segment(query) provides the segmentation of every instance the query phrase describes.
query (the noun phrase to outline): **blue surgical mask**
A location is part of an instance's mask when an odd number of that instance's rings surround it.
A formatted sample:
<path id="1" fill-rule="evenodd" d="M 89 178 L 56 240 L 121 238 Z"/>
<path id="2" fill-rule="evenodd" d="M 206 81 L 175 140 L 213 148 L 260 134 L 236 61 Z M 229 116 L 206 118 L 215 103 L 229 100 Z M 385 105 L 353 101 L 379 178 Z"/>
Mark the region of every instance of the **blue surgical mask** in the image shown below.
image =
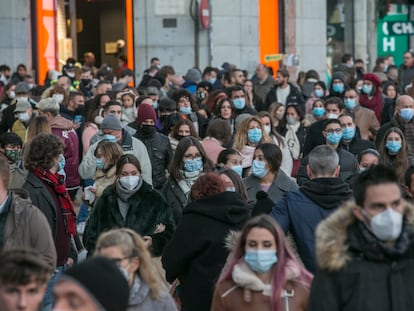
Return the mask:
<path id="1" fill-rule="evenodd" d="M 183 106 L 179 108 L 179 111 L 184 114 L 187 115 L 191 114 L 192 110 L 190 106 L 187 107 Z"/>
<path id="2" fill-rule="evenodd" d="M 253 175 L 259 178 L 263 178 L 268 172 L 270 170 L 265 168 L 266 163 L 261 161 L 255 160 L 253 160 L 252 169 L 252 171 Z"/>
<path id="3" fill-rule="evenodd" d="M 352 127 L 345 127 L 344 129 L 343 127 L 342 134 L 342 138 L 345 140 L 352 140 L 354 138 L 355 134 L 355 129 Z"/>
<path id="4" fill-rule="evenodd" d="M 342 137 L 342 133 L 337 133 L 333 132 L 335 133 L 328 133 L 326 137 L 327 140 L 329 144 L 334 145 L 338 144 L 340 141 Z"/>
<path id="5" fill-rule="evenodd" d="M 212 85 L 214 85 L 216 81 L 216 78 L 211 78 L 207 81 Z"/>
<path id="6" fill-rule="evenodd" d="M 96 168 L 99 169 L 104 169 L 104 163 L 102 159 L 103 158 L 96 158 Z"/>
<path id="7" fill-rule="evenodd" d="M 248 266 L 254 271 L 258 273 L 264 273 L 269 271 L 275 263 L 277 263 L 278 259 L 276 255 L 276 250 L 247 250 L 245 254 L 244 259 Z"/>
<path id="8" fill-rule="evenodd" d="M 316 107 L 314 108 L 313 109 L 313 115 L 316 117 L 320 117 L 324 115 L 325 111 L 326 110 L 322 107 Z"/>
<path id="9" fill-rule="evenodd" d="M 262 138 L 262 133 L 261 129 L 255 128 L 248 130 L 248 139 L 251 143 L 256 144 L 260 143 L 260 142 Z"/>
<path id="10" fill-rule="evenodd" d="M 239 110 L 243 109 L 245 106 L 245 98 L 237 98 L 233 99 L 233 102 L 236 109 Z"/>
<path id="11" fill-rule="evenodd" d="M 315 89 L 314 92 L 315 96 L 319 98 L 323 97 L 324 93 L 323 89 Z"/>
<path id="12" fill-rule="evenodd" d="M 362 88 L 362 92 L 368 95 L 371 94 L 372 90 L 372 85 L 364 84 Z"/>
<path id="13" fill-rule="evenodd" d="M 201 156 L 196 158 L 191 160 L 184 160 L 184 170 L 187 172 L 192 172 L 201 171 L 203 168 L 203 164 Z"/>
<path id="14" fill-rule="evenodd" d="M 414 114 L 414 109 L 410 108 L 404 108 L 400 110 L 400 116 L 403 120 L 407 122 L 412 120 L 411 119 L 413 118 Z"/>
<path id="15" fill-rule="evenodd" d="M 344 91 L 344 84 L 340 83 L 334 83 L 332 87 L 333 91 L 337 93 L 343 93 Z"/>
<path id="16" fill-rule="evenodd" d="M 402 146 L 401 141 L 387 141 L 386 143 L 386 147 L 390 152 L 395 154 L 399 152 Z"/>
<path id="17" fill-rule="evenodd" d="M 227 187 L 226 186 L 225 191 L 232 192 L 236 192 L 236 188 L 234 186 L 232 187 Z"/>
<path id="18" fill-rule="evenodd" d="M 241 177 L 242 175 L 243 167 L 242 169 L 241 165 L 237 165 L 229 167 L 234 171 Z"/>
<path id="19" fill-rule="evenodd" d="M 346 98 L 344 101 L 345 107 L 349 110 L 350 110 L 354 109 L 356 105 L 356 101 L 355 98 Z"/>
<path id="20" fill-rule="evenodd" d="M 111 142 L 115 142 L 117 141 L 115 136 L 111 134 L 104 134 L 102 140 L 103 140 Z"/>
<path id="21" fill-rule="evenodd" d="M 58 165 L 58 171 L 60 171 L 64 170 L 65 164 L 66 163 L 65 158 L 62 154 L 59 162 Z"/>
<path id="22" fill-rule="evenodd" d="M 153 103 L 153 107 L 155 110 L 158 109 L 158 105 L 159 107 L 158 101 L 154 101 Z"/>
<path id="23" fill-rule="evenodd" d="M 287 116 L 286 119 L 287 124 L 289 125 L 293 125 L 297 123 L 298 122 L 295 118 L 291 116 Z"/>

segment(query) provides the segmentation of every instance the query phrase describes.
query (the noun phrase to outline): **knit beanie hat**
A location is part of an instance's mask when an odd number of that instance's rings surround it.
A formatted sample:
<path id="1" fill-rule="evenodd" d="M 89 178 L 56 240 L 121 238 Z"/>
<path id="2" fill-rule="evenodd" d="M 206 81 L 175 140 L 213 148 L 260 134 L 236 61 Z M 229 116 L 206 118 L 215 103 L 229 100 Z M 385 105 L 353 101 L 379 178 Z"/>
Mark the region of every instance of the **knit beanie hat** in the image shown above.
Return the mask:
<path id="1" fill-rule="evenodd" d="M 142 104 L 138 106 L 138 111 L 137 124 L 140 126 L 145 120 L 150 119 L 154 121 L 155 124 L 156 120 L 156 114 L 154 109 L 151 105 L 147 104 Z"/>
<path id="2" fill-rule="evenodd" d="M 103 120 L 101 125 L 101 129 L 109 129 L 119 131 L 123 129 L 122 124 L 120 120 L 115 116 L 111 114 L 108 114 Z"/>
<path id="3" fill-rule="evenodd" d="M 129 287 L 125 277 L 113 261 L 102 257 L 94 257 L 75 265 L 63 273 L 58 282 L 66 280 L 71 281 L 76 283 L 86 290 L 93 300 L 99 303 L 102 308 L 106 311 L 126 311 L 128 306 L 129 296 Z"/>
<path id="4" fill-rule="evenodd" d="M 378 77 L 378 76 L 373 73 L 366 73 L 368 74 L 364 74 L 363 79 L 363 80 L 367 80 L 373 83 L 373 85 L 377 87 L 381 85 L 381 81 Z"/>

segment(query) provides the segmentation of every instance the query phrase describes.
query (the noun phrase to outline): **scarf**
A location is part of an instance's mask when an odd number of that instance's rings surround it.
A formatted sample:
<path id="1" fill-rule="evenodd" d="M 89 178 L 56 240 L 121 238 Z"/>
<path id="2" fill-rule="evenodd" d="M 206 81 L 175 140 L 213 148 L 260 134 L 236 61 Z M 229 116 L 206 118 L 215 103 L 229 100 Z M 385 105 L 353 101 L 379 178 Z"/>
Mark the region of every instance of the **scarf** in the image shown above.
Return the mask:
<path id="1" fill-rule="evenodd" d="M 192 185 L 193 185 L 198 178 L 201 172 L 202 171 L 188 172 L 181 170 L 181 173 L 183 177 L 183 179 L 178 181 L 178 184 L 181 189 L 187 198 L 191 190 Z"/>
<path id="2" fill-rule="evenodd" d="M 382 109 L 383 107 L 382 93 L 378 88 L 374 96 L 370 99 L 369 98 L 366 94 L 361 94 L 360 97 L 359 101 L 362 106 L 370 109 L 374 111 L 377 119 L 381 124 Z"/>
<path id="3" fill-rule="evenodd" d="M 45 181 L 48 185 L 52 187 L 57 196 L 59 200 L 60 206 L 56 208 L 61 208 L 67 233 L 72 236 L 76 236 L 76 215 L 73 204 L 65 186 L 63 176 L 56 173 L 54 174 L 49 171 L 47 171 L 40 167 L 36 167 L 33 171 L 34 175 L 43 181 Z"/>
<path id="4" fill-rule="evenodd" d="M 409 122 L 405 122 L 401 120 L 401 118 L 397 115 L 392 118 L 391 123 L 394 127 L 401 129 L 404 134 L 406 141 L 407 151 L 409 156 L 414 156 L 414 123 L 413 121 Z"/>
<path id="5" fill-rule="evenodd" d="M 252 166 L 253 156 L 254 158 L 254 153 L 256 149 L 256 147 L 245 145 L 241 151 L 242 163 L 242 168 L 248 168 Z"/>
<path id="6" fill-rule="evenodd" d="M 300 157 L 300 151 L 301 149 L 299 140 L 296 134 L 300 126 L 300 122 L 296 122 L 295 124 L 291 125 L 287 125 L 287 131 L 285 135 L 285 138 L 290 152 L 293 159 L 294 160 L 298 160 Z"/>

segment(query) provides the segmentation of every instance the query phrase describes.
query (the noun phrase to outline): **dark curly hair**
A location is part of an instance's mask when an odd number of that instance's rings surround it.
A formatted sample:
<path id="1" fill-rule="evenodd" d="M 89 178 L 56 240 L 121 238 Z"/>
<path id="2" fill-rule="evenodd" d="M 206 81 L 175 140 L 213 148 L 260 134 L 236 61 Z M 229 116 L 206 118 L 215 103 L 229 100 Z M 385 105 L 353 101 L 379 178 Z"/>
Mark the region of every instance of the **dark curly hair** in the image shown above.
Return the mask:
<path id="1" fill-rule="evenodd" d="M 40 167 L 47 171 L 49 170 L 56 164 L 55 161 L 58 156 L 63 153 L 64 148 L 64 144 L 61 139 L 57 136 L 52 134 L 43 134 L 43 133 L 34 137 L 31 142 L 27 145 L 25 149 L 24 160 L 24 165 L 27 170 L 31 171 L 35 169 L 36 167 Z"/>

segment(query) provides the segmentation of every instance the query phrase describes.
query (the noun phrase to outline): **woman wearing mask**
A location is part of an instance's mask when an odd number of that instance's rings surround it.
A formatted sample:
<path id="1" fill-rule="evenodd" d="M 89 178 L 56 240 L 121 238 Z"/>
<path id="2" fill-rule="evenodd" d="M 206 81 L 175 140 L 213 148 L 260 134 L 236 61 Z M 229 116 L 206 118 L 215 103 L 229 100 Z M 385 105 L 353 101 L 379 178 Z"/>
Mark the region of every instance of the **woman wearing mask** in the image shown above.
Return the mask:
<path id="1" fill-rule="evenodd" d="M 312 94 L 306 102 L 305 105 L 305 114 L 307 115 L 311 115 L 313 111 L 313 104 L 315 100 L 320 99 L 325 99 L 328 94 L 326 89 L 326 85 L 323 81 L 319 81 L 314 84 Z"/>
<path id="2" fill-rule="evenodd" d="M 401 184 L 404 185 L 404 176 L 405 172 L 410 165 L 413 164 L 413 159 L 407 155 L 407 150 L 406 141 L 404 136 L 401 130 L 395 127 L 391 127 L 385 134 L 381 144 L 379 147 L 379 151 L 381 156 L 380 163 L 388 166 L 392 168 L 396 173 L 399 176 Z"/>
<path id="3" fill-rule="evenodd" d="M 256 146 L 262 143 L 272 143 L 273 141 L 266 132 L 264 128 L 263 124 L 260 118 L 255 116 L 251 116 L 243 120 L 240 125 L 236 133 L 234 141 L 233 148 L 240 152 L 242 156 L 242 160 L 243 176 L 247 176 L 251 166 L 252 166 L 253 157 Z"/>
<path id="4" fill-rule="evenodd" d="M 307 123 L 311 125 L 316 122 L 322 120 L 326 118 L 325 115 L 325 101 L 322 99 L 315 99 L 315 100 L 312 105 L 312 110 L 311 114 L 309 114 L 305 115 L 306 124 Z"/>
<path id="5" fill-rule="evenodd" d="M 141 166 L 136 157 L 130 154 L 125 154 L 117 161 L 115 182 L 104 190 L 101 196 L 98 200 L 92 212 L 85 232 L 84 239 L 86 249 L 91 253 L 95 248 L 97 239 L 101 233 L 110 229 L 126 227 L 132 229 L 144 237 L 153 256 L 160 256 L 167 242 L 170 238 L 174 230 L 174 224 L 171 210 L 162 195 L 154 189 L 142 179 L 141 172 Z"/>
<path id="6" fill-rule="evenodd" d="M 241 177 L 243 172 L 242 165 L 242 158 L 240 152 L 234 149 L 224 149 L 226 150 L 222 150 L 218 156 L 217 160 L 217 164 L 218 166 L 232 169 L 237 174 Z"/>
<path id="7" fill-rule="evenodd" d="M 307 129 L 302 122 L 304 118 L 303 113 L 301 109 L 298 105 L 288 105 L 286 109 L 285 120 L 286 118 L 286 128 L 284 132 L 284 136 L 286 141 L 289 148 L 290 153 L 293 160 L 293 167 L 291 176 L 296 178 L 297 171 L 300 165 L 303 153 L 303 148 L 307 133 Z"/>
<path id="8" fill-rule="evenodd" d="M 57 103 L 62 106 L 66 106 L 68 102 L 69 98 L 64 88 L 59 86 L 55 85 L 50 91 L 48 97 L 54 98 Z"/>
<path id="9" fill-rule="evenodd" d="M 224 240 L 230 230 L 240 230 L 249 218 L 249 211 L 247 204 L 237 192 L 227 191 L 223 180 L 216 173 L 208 173 L 200 176 L 191 189 L 191 202 L 185 207 L 183 216 L 174 235 L 166 248 L 162 258 L 163 265 L 166 271 L 167 281 L 173 282 L 177 277 L 180 281 L 182 310 L 188 310 L 209 311 L 215 283 L 228 256 L 228 251 L 224 246 Z"/>
<path id="10" fill-rule="evenodd" d="M 168 135 L 171 146 L 173 152 L 176 152 L 175 151 L 180 140 L 185 137 L 190 136 L 194 137 L 198 139 L 198 136 L 193 124 L 192 121 L 188 120 L 179 120 L 175 126 L 173 128 L 170 135 L 169 136 Z"/>
<path id="11" fill-rule="evenodd" d="M 104 233 L 98 239 L 95 251 L 95 255 L 106 257 L 114 260 L 127 279 L 130 290 L 128 311 L 143 311 L 147 310 L 156 311 L 176 311 L 177 309 L 174 301 L 168 292 L 164 284 L 151 260 L 151 256 L 144 241 L 135 231 L 125 228 L 114 229 Z"/>
<path id="12" fill-rule="evenodd" d="M 261 118 L 263 124 L 266 132 L 272 139 L 275 144 L 281 149 L 282 153 L 282 158 L 281 169 L 289 176 L 292 174 L 293 163 L 289 148 L 288 147 L 284 137 L 282 136 L 274 130 L 274 127 L 269 113 L 264 111 L 260 111 L 257 116 Z"/>
<path id="13" fill-rule="evenodd" d="M 267 193 L 269 197 L 273 202 L 277 202 L 282 197 L 285 192 L 297 190 L 298 188 L 295 182 L 284 173 L 280 168 L 282 157 L 282 153 L 279 147 L 274 144 L 269 143 L 265 143 L 257 146 L 254 154 L 254 158 L 252 168 L 252 175 L 248 176 L 244 181 L 250 201 L 256 202 L 256 195 L 258 191 L 263 191 Z"/>
<path id="14" fill-rule="evenodd" d="M 381 89 L 381 80 L 373 73 L 368 73 L 363 76 L 364 83 L 362 89 L 362 93 L 359 98 L 359 103 L 360 101 L 361 106 L 368 108 L 374 111 L 378 121 L 381 124 L 382 111 L 383 107 L 383 95 Z"/>
<path id="15" fill-rule="evenodd" d="M 215 170 L 219 175 L 222 180 L 224 181 L 226 187 L 226 191 L 236 192 L 240 194 L 245 201 L 245 202 L 249 202 L 247 191 L 244 184 L 242 179 L 241 178 L 234 170 L 230 169 L 220 168 L 219 166 L 219 168 Z"/>
<path id="16" fill-rule="evenodd" d="M 234 310 L 270 310 L 274 311 L 285 310 L 297 311 L 302 310 L 307 310 L 309 291 L 312 280 L 312 275 L 302 267 L 295 257 L 282 230 L 271 217 L 264 215 L 253 218 L 246 224 L 237 240 L 230 256 L 229 262 L 222 272 L 215 289 L 211 311 Z"/>
<path id="17" fill-rule="evenodd" d="M 281 134 L 282 133 L 285 126 L 285 119 L 284 121 L 285 110 L 286 106 L 280 103 L 274 103 L 269 106 L 269 113 L 272 119 L 273 124 L 274 128 L 275 131 Z"/>
<path id="18" fill-rule="evenodd" d="M 9 83 L 4 87 L 3 92 L 3 93 L 0 100 L 0 111 L 2 111 L 9 106 L 16 96 L 15 89 L 16 85 L 13 83 Z"/>
<path id="19" fill-rule="evenodd" d="M 187 203 L 191 188 L 201 173 L 210 171 L 213 167 L 212 163 L 208 158 L 200 142 L 192 136 L 181 139 L 178 145 L 173 159 L 170 164 L 169 171 L 170 175 L 167 182 L 163 188 L 162 193 L 165 197 L 171 209 L 174 216 L 175 223 L 178 224 L 182 216 L 184 207 Z"/>

